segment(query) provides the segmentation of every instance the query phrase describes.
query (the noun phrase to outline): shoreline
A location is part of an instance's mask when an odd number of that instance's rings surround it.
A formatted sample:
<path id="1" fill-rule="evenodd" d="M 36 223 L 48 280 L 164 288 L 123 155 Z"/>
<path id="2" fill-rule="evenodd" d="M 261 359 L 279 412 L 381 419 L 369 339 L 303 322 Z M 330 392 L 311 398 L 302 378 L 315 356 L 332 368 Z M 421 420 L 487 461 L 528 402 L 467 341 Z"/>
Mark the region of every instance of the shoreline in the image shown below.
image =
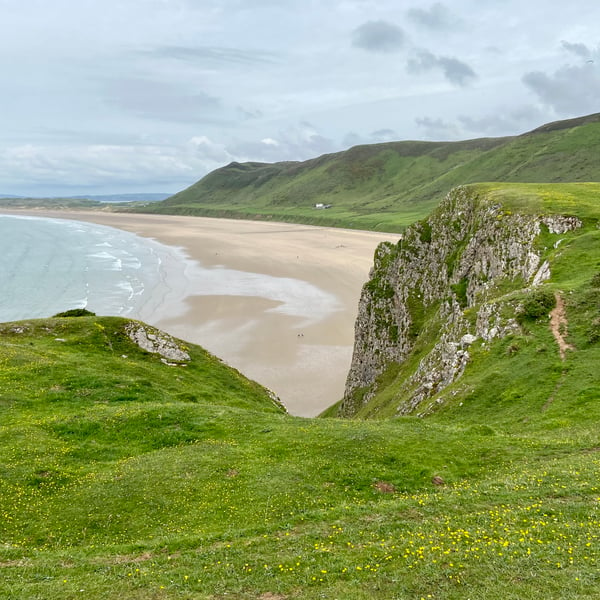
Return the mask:
<path id="1" fill-rule="evenodd" d="M 259 221 L 248 221 L 198 217 L 86 211 L 7 210 L 0 213 L 84 221 L 124 230 L 178 249 L 186 257 L 188 282 L 177 301 L 186 311 L 172 314 L 168 305 L 158 306 L 148 322 L 175 336 L 200 345 L 252 379 L 271 389 L 282 400 L 291 415 L 314 417 L 342 397 L 354 342 L 354 323 L 361 290 L 371 268 L 374 250 L 380 241 L 396 241 L 401 236 L 394 234 Z M 198 274 L 193 272 L 198 264 L 219 278 L 215 290 L 198 292 Z M 251 291 L 239 287 L 246 280 L 250 281 Z M 299 299 L 293 307 L 295 293 Z"/>

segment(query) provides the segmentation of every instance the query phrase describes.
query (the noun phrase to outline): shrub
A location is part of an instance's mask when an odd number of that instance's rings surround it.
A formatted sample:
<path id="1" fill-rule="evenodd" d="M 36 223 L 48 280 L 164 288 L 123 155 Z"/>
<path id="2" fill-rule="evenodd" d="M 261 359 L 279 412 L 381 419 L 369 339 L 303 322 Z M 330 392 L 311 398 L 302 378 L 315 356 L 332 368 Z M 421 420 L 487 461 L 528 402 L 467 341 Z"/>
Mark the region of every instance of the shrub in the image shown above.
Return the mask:
<path id="1" fill-rule="evenodd" d="M 65 317 L 79 317 L 96 316 L 95 313 L 83 308 L 78 308 L 76 309 L 72 309 L 56 314 L 52 317 L 56 318 Z"/>
<path id="2" fill-rule="evenodd" d="M 596 317 L 592 322 L 586 331 L 587 335 L 588 342 L 592 344 L 597 344 L 600 340 L 600 317 Z"/>
<path id="3" fill-rule="evenodd" d="M 548 315 L 550 311 L 556 306 L 556 300 L 553 292 L 547 289 L 538 289 L 531 292 L 525 299 L 522 305 L 522 308 L 518 317 L 518 321 L 521 323 L 525 321 L 534 321 Z"/>
<path id="4" fill-rule="evenodd" d="M 420 241 L 424 243 L 430 243 L 432 239 L 432 229 L 430 224 L 428 221 L 424 221 L 421 225 L 420 237 Z"/>
<path id="5" fill-rule="evenodd" d="M 466 308 L 468 304 L 468 299 L 467 295 L 468 283 L 469 283 L 468 278 L 464 277 L 457 283 L 449 285 L 452 291 L 453 291 L 459 304 L 461 308 Z"/>

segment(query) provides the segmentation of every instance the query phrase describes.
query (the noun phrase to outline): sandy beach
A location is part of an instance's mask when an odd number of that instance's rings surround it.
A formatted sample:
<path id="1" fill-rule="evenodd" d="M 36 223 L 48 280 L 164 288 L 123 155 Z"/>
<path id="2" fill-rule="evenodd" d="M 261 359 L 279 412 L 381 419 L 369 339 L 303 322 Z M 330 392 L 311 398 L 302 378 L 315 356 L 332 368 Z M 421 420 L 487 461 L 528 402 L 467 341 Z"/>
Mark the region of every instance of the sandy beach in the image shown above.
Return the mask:
<path id="1" fill-rule="evenodd" d="M 341 398 L 352 354 L 354 321 L 361 289 L 372 265 L 373 252 L 380 241 L 398 239 L 399 235 L 279 223 L 188 217 L 97 212 L 29 211 L 29 215 L 86 221 L 122 229 L 181 249 L 191 261 L 187 274 L 190 281 L 181 292 L 183 303 L 174 315 L 172 305 L 159 306 L 147 321 L 178 337 L 201 345 L 248 376 L 273 390 L 282 400 L 292 415 L 314 416 Z M 211 293 L 194 294 L 194 264 L 198 263 L 214 273 L 218 284 Z"/>

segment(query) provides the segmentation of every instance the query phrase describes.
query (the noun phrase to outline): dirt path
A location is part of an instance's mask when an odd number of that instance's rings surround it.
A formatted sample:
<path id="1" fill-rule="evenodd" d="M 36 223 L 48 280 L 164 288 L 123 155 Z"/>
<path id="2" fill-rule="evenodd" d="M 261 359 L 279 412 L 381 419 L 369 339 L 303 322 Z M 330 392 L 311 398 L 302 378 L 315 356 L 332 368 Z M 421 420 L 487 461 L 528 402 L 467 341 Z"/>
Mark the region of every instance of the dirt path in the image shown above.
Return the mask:
<path id="1" fill-rule="evenodd" d="M 568 321 L 567 321 L 564 301 L 558 292 L 555 292 L 556 306 L 550 313 L 550 328 L 558 346 L 561 359 L 563 362 L 565 359 L 566 350 L 574 350 L 574 347 L 566 342 L 565 338 L 567 334 Z M 556 385 L 551 395 L 541 409 L 544 413 L 551 405 L 557 393 L 564 383 L 567 373 L 566 369 L 563 369 L 561 376 Z"/>
<path id="2" fill-rule="evenodd" d="M 568 321 L 567 321 L 564 301 L 558 292 L 555 292 L 556 306 L 550 313 L 550 328 L 558 346 L 561 360 L 565 361 L 565 356 L 566 350 L 574 350 L 574 347 L 566 342 L 565 337 L 567 334 Z"/>

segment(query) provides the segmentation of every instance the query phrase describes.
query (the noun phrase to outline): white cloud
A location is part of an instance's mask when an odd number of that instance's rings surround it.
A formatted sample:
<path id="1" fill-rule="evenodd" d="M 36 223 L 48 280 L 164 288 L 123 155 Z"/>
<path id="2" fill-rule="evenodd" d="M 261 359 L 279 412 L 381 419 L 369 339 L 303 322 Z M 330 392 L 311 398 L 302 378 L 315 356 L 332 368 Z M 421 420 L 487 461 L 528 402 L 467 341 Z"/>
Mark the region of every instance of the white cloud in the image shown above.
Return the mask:
<path id="1" fill-rule="evenodd" d="M 227 158 L 226 152 L 216 153 L 214 145 L 196 140 L 180 147 L 143 145 L 129 146 L 98 145 L 53 147 L 33 145 L 27 145 L 5 148 L 0 154 L 0 160 L 6 169 L 0 179 L 0 190 L 16 182 L 19 189 L 27 194 L 44 195 L 44 188 L 53 192 L 59 189 L 76 190 L 109 189 L 114 192 L 143 187 L 143 191 L 160 188 L 167 192 L 176 191 L 187 182 L 196 178 L 197 173 L 205 172 L 219 165 L 222 160 Z"/>
<path id="2" fill-rule="evenodd" d="M 573 116 L 600 111 L 600 68 L 594 63 L 587 63 L 580 66 L 563 66 L 551 74 L 538 71 L 529 72 L 523 78 L 524 83 L 535 93 L 543 104 L 553 108 L 559 115 L 568 116 Z"/>
<path id="3" fill-rule="evenodd" d="M 324 137 L 311 123 L 303 122 L 277 132 L 274 137 L 269 137 L 258 140 L 234 140 L 227 147 L 229 152 L 234 156 L 236 161 L 254 160 L 274 162 L 279 161 L 305 160 L 309 158 L 336 150 L 333 140 Z"/>

